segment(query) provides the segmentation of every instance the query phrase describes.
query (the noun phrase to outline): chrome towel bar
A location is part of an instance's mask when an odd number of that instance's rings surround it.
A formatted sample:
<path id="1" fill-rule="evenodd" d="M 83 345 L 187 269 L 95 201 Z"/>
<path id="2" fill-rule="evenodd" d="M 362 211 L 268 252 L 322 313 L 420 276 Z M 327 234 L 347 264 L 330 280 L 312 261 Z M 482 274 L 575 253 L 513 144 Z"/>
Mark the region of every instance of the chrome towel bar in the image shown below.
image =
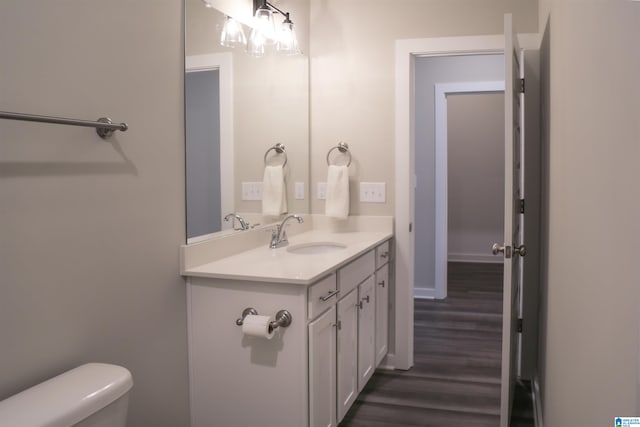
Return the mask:
<path id="1" fill-rule="evenodd" d="M 112 123 L 111 119 L 104 117 L 97 119 L 97 121 L 90 121 L 84 120 L 63 118 L 47 116 L 8 112 L 4 112 L 0 111 L 0 119 L 4 119 L 24 121 L 47 123 L 67 125 L 87 127 L 91 127 L 96 128 L 96 132 L 101 138 L 105 139 L 111 136 L 114 131 L 119 130 L 124 132 L 128 129 L 128 125 L 125 123 Z"/>

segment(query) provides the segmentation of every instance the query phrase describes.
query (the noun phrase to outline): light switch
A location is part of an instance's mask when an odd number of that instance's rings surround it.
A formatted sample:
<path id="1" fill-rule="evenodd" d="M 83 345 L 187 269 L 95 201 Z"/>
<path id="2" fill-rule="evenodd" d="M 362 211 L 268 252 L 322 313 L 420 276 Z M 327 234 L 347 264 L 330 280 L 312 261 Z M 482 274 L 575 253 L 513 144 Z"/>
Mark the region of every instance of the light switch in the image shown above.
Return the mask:
<path id="1" fill-rule="evenodd" d="M 257 201 L 262 200 L 262 182 L 242 182 L 242 200 L 249 201 Z"/>
<path id="2" fill-rule="evenodd" d="M 295 199 L 299 200 L 303 200 L 305 197 L 305 187 L 304 182 L 295 182 Z"/>
<path id="3" fill-rule="evenodd" d="M 326 191 L 327 183 L 325 182 L 318 182 L 317 185 L 317 199 L 326 199 Z"/>
<path id="4" fill-rule="evenodd" d="M 360 202 L 379 203 L 386 203 L 386 183 L 382 182 L 360 182 Z"/>

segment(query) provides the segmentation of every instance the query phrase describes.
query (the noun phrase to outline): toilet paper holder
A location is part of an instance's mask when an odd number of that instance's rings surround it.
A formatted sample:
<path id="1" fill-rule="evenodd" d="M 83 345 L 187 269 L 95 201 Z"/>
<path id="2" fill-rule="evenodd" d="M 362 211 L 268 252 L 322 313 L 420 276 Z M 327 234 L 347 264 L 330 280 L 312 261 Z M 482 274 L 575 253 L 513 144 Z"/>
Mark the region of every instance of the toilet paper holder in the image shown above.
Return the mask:
<path id="1" fill-rule="evenodd" d="M 270 322 L 269 327 L 269 332 L 270 332 L 280 327 L 288 327 L 292 322 L 292 317 L 291 313 L 287 310 L 280 310 L 276 313 L 275 320 Z M 242 326 L 245 318 L 249 315 L 259 315 L 256 309 L 251 307 L 247 307 L 242 312 L 242 317 L 236 320 L 236 325 Z"/>

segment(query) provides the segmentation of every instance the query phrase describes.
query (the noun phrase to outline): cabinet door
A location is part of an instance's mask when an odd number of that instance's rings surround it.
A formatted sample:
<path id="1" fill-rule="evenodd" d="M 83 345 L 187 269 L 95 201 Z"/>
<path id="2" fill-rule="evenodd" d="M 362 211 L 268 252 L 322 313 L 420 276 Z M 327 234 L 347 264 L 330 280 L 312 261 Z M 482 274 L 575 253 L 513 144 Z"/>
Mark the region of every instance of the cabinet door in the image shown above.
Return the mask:
<path id="1" fill-rule="evenodd" d="M 358 321 L 358 392 L 362 391 L 366 383 L 371 377 L 375 369 L 375 313 L 376 309 L 375 302 L 375 277 L 372 275 L 359 286 Z"/>
<path id="2" fill-rule="evenodd" d="M 375 298 L 376 302 L 375 329 L 376 368 L 386 356 L 388 349 L 388 322 L 389 310 L 388 306 L 389 296 L 389 282 L 388 265 L 385 265 L 376 272 L 376 283 Z"/>
<path id="3" fill-rule="evenodd" d="M 333 427 L 337 426 L 336 408 L 336 310 L 335 305 L 317 319 L 309 324 L 309 385 L 310 427 Z"/>
<path id="4" fill-rule="evenodd" d="M 358 327 L 358 294 L 356 288 L 338 302 L 337 307 L 338 312 L 337 367 L 337 402 L 338 422 L 341 421 L 357 397 L 357 381 L 358 377 L 357 362 L 358 341 L 357 337 Z"/>

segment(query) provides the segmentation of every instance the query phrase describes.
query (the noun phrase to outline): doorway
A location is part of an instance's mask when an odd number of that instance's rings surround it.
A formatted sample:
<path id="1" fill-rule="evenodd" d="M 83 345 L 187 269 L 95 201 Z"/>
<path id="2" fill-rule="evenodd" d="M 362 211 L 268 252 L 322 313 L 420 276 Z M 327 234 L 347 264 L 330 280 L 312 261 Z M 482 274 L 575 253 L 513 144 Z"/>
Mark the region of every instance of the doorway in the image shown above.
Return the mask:
<path id="1" fill-rule="evenodd" d="M 502 53 L 494 54 L 421 57 L 415 59 L 414 107 L 415 113 L 414 129 L 415 139 L 415 212 L 414 216 L 415 234 L 415 243 L 413 249 L 415 258 L 413 295 L 417 298 L 433 298 L 442 299 L 446 297 L 448 251 L 448 199 L 447 195 L 448 169 L 447 119 L 448 113 L 448 97 L 474 93 L 496 93 L 504 90 L 504 57 Z M 476 260 L 481 253 L 476 250 Z M 492 245 L 489 241 L 487 248 Z"/>

